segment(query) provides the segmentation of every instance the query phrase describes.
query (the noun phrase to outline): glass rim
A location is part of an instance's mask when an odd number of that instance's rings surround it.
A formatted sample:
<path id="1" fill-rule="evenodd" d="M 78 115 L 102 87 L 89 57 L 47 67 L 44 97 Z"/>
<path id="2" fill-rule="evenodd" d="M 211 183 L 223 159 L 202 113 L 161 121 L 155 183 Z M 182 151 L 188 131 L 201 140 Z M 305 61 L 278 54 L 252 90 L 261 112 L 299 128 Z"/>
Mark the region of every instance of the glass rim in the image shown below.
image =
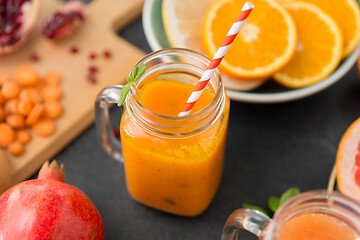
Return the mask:
<path id="1" fill-rule="evenodd" d="M 222 96 L 224 93 L 224 87 L 220 72 L 217 68 L 211 79 L 214 78 L 218 79 L 219 89 L 217 92 L 214 85 L 214 89 L 215 95 L 212 101 L 204 108 L 186 116 L 168 116 L 156 113 L 147 108 L 142 104 L 139 101 L 136 97 L 137 91 L 131 88 L 129 96 L 126 101 L 126 104 L 134 104 L 135 102 L 135 106 L 141 110 L 154 117 L 166 120 L 181 121 L 189 119 L 198 117 L 205 114 L 208 110 L 210 112 L 203 117 L 205 118 L 212 113 L 209 109 L 218 107 L 217 106 L 221 104 Z M 158 56 L 162 54 L 177 54 L 175 53 L 189 54 L 196 58 L 200 60 L 207 66 L 210 64 L 211 60 L 202 54 L 193 50 L 184 48 L 165 48 L 153 52 L 148 54 L 139 61 L 134 67 L 134 68 L 138 66 L 142 63 L 145 63 Z M 144 80 L 144 77 L 140 77 L 140 78 L 136 83 L 136 87 Z"/>
<path id="2" fill-rule="evenodd" d="M 284 203 L 275 213 L 270 224 L 269 229 L 265 235 L 265 240 L 269 240 L 273 238 L 279 230 L 283 221 L 287 221 L 293 217 L 305 211 L 328 212 L 331 216 L 331 212 L 334 216 L 338 215 L 343 217 L 342 221 L 346 221 L 350 226 L 355 227 L 354 230 L 360 233 L 360 226 L 357 225 L 360 221 L 360 203 L 336 191 L 328 192 L 327 190 L 319 189 L 303 192 Z"/>
<path id="3" fill-rule="evenodd" d="M 347 203 L 353 207 L 358 211 L 359 217 L 360 215 L 360 203 L 357 202 L 353 199 L 346 196 L 336 191 L 333 191 L 329 192 L 326 190 L 320 189 L 316 189 L 314 190 L 308 191 L 301 193 L 298 195 L 292 198 L 281 206 L 274 215 L 274 218 L 279 214 L 286 209 L 294 207 L 311 200 L 315 201 L 318 200 L 318 201 L 322 200 L 335 201 L 345 203 Z"/>

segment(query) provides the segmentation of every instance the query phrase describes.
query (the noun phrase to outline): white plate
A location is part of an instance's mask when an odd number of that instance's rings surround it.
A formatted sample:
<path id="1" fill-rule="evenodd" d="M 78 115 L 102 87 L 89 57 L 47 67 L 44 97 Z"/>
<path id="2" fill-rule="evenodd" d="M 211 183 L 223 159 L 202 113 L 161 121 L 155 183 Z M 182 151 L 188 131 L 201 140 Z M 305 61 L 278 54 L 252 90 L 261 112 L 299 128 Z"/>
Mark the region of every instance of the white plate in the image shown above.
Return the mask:
<path id="1" fill-rule="evenodd" d="M 237 101 L 257 103 L 273 103 L 290 101 L 303 98 L 319 92 L 330 86 L 339 80 L 349 71 L 356 61 L 360 52 L 360 43 L 356 50 L 348 57 L 341 62 L 336 70 L 331 75 L 319 82 L 310 86 L 298 89 L 291 89 L 283 87 L 270 80 L 266 83 L 255 90 L 247 92 L 238 91 L 226 89 L 226 90 L 230 98 Z M 171 47 L 166 36 L 162 20 L 162 15 L 161 10 L 162 0 L 146 0 L 143 9 L 143 25 L 145 36 L 152 50 L 154 51 L 165 48 Z"/>

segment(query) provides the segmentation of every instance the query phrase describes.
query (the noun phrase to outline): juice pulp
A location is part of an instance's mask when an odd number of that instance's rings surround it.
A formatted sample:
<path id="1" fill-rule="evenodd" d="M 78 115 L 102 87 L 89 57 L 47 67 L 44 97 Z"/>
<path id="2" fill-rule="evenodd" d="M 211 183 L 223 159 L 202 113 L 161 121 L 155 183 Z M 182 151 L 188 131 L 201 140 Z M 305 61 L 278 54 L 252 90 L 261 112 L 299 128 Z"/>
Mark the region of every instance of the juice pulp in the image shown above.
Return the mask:
<path id="1" fill-rule="evenodd" d="M 184 137 L 165 136 L 144 130 L 130 115 L 124 114 L 121 121 L 120 128 L 127 188 L 134 199 L 144 204 L 163 211 L 186 216 L 197 216 L 207 208 L 215 194 L 221 180 L 229 107 L 228 97 L 222 115 L 206 130 Z M 145 84 L 140 90 L 143 105 L 148 109 L 158 114 L 166 116 L 177 116 L 182 109 L 194 86 L 178 82 L 163 80 L 159 79 Z M 193 113 L 207 106 L 214 98 L 215 93 L 205 90 L 195 105 Z M 176 133 L 177 129 L 172 129 L 172 133 Z"/>
<path id="2" fill-rule="evenodd" d="M 360 236 L 354 231 L 348 223 L 344 222 L 337 218 L 323 213 L 307 213 L 300 215 L 296 216 L 287 221 L 284 225 L 281 226 L 276 240 L 342 240 L 352 240 L 359 239 Z"/>

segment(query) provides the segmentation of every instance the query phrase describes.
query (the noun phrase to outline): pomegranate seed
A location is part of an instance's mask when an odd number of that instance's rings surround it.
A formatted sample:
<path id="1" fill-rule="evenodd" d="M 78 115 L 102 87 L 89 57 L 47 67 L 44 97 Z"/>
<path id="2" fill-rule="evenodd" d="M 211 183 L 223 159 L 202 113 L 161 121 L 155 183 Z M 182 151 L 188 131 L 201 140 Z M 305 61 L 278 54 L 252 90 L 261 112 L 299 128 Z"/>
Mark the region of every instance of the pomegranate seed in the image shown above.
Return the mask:
<path id="1" fill-rule="evenodd" d="M 30 60 L 33 62 L 38 62 L 39 61 L 39 57 L 36 53 L 32 53 L 31 55 L 30 53 Z"/>
<path id="2" fill-rule="evenodd" d="M 93 84 L 97 83 L 96 82 L 96 79 L 94 75 L 90 74 L 90 76 L 89 74 L 87 78 L 88 82 L 89 82 Z"/>
<path id="3" fill-rule="evenodd" d="M 119 138 L 120 137 L 119 130 L 118 130 L 114 128 L 113 130 L 112 128 L 112 133 L 115 138 Z"/>
<path id="4" fill-rule="evenodd" d="M 111 52 L 109 50 L 105 50 L 103 54 L 105 58 L 110 58 L 111 56 Z"/>
<path id="5" fill-rule="evenodd" d="M 89 72 L 92 73 L 96 73 L 98 71 L 97 67 L 93 66 L 90 66 L 89 68 Z"/>
<path id="6" fill-rule="evenodd" d="M 97 55 L 95 53 L 91 53 L 89 56 L 89 57 L 91 60 L 96 59 Z"/>
<path id="7" fill-rule="evenodd" d="M 73 55 L 74 54 L 78 53 L 79 49 L 75 46 L 72 46 L 70 49 L 70 51 Z"/>

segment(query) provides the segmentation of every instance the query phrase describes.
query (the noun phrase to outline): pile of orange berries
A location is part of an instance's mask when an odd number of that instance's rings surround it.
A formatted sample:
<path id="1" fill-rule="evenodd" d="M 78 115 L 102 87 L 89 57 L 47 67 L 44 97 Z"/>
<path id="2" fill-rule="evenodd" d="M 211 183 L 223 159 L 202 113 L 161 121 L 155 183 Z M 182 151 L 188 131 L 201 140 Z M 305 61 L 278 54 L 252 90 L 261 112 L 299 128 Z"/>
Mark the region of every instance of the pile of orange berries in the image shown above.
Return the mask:
<path id="1" fill-rule="evenodd" d="M 5 148 L 14 156 L 19 156 L 23 154 L 24 150 L 24 145 L 30 141 L 32 132 L 37 136 L 46 137 L 52 135 L 55 131 L 55 127 L 54 120 L 58 118 L 62 115 L 63 111 L 60 101 L 62 94 L 60 87 L 61 79 L 60 75 L 54 72 L 49 72 L 41 79 L 37 71 L 33 68 L 29 66 L 21 66 L 15 71 L 13 79 L 5 75 L 0 73 L 0 147 Z"/>

